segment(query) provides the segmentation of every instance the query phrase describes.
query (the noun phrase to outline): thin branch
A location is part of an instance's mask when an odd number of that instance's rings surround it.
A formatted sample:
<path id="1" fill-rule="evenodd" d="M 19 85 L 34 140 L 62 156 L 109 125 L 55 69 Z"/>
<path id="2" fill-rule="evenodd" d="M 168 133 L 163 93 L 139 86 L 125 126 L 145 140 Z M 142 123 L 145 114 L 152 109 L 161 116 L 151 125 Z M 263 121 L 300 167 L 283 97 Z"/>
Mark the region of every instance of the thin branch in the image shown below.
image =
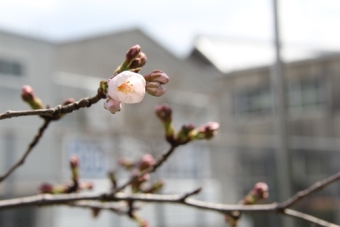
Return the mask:
<path id="1" fill-rule="evenodd" d="M 323 220 L 307 214 L 295 210 L 289 209 L 285 209 L 283 213 L 284 214 L 288 216 L 290 216 L 299 219 L 304 220 L 317 225 L 327 227 L 338 227 L 340 226 Z"/>
<path id="2" fill-rule="evenodd" d="M 57 195 L 43 194 L 32 196 L 10 199 L 0 201 L 0 210 L 12 208 L 16 208 L 26 206 L 31 206 L 36 205 L 38 206 L 55 205 L 61 204 L 66 205 L 73 202 L 82 201 L 99 201 L 106 202 L 129 201 L 139 201 L 143 202 L 164 203 L 174 203 L 183 204 L 194 207 L 207 210 L 211 210 L 220 212 L 224 213 L 236 210 L 247 212 L 262 211 L 274 211 L 278 205 L 275 203 L 271 204 L 259 205 L 230 205 L 226 204 L 212 203 L 201 201 L 195 199 L 187 198 L 183 201 L 183 195 L 172 195 L 150 194 L 134 194 L 116 193 L 113 197 L 106 194 L 63 194 Z"/>
<path id="3" fill-rule="evenodd" d="M 321 181 L 317 182 L 311 186 L 304 190 L 297 193 L 293 196 L 284 202 L 280 203 L 279 207 L 282 209 L 284 209 L 292 206 L 299 202 L 308 196 L 312 193 L 316 192 L 322 189 L 339 180 L 340 180 L 340 172 L 337 173 Z"/>
<path id="4" fill-rule="evenodd" d="M 47 128 L 49 124 L 51 121 L 51 119 L 49 119 L 45 118 L 44 121 L 43 125 L 39 128 L 38 133 L 37 133 L 32 141 L 27 148 L 27 149 L 20 159 L 5 173 L 0 177 L 0 182 L 2 182 L 4 180 L 13 172 L 20 166 L 23 165 L 27 157 L 35 146 L 38 143 L 42 136 L 44 132 Z"/>
<path id="5" fill-rule="evenodd" d="M 146 169 L 142 171 L 136 175 L 132 177 L 124 184 L 115 188 L 112 193 L 112 195 L 116 193 L 121 191 L 131 184 L 134 179 L 144 175 L 148 173 L 151 173 L 156 171 L 168 158 L 174 151 L 177 146 L 171 145 L 171 147 L 157 160 L 155 164 Z"/>
<path id="6" fill-rule="evenodd" d="M 183 195 L 171 195 L 149 194 L 134 194 L 116 193 L 113 197 L 106 194 L 93 195 L 89 194 L 75 194 L 53 195 L 46 194 L 5 200 L 0 201 L 0 210 L 4 209 L 15 208 L 26 206 L 39 206 L 58 205 L 81 206 L 91 208 L 96 208 L 105 209 L 113 205 L 105 205 L 105 202 L 111 202 L 124 201 L 128 202 L 137 201 L 152 203 L 170 203 L 179 204 L 205 210 L 214 211 L 224 214 L 235 211 L 246 212 L 274 212 L 300 219 L 325 227 L 340 227 L 340 225 L 333 224 L 325 221 L 304 213 L 289 209 L 282 210 L 277 203 L 258 205 L 245 205 L 239 204 L 233 205 L 207 202 L 189 198 L 187 196 L 194 195 L 197 191 L 197 189 L 192 192 L 187 193 Z M 97 201 L 97 204 L 92 202 Z M 128 212 L 127 210 L 122 212 Z"/>
<path id="7" fill-rule="evenodd" d="M 41 116 L 50 117 L 57 116 L 61 114 L 65 114 L 70 113 L 81 108 L 84 108 L 92 106 L 91 105 L 96 103 L 103 98 L 105 98 L 102 94 L 98 92 L 95 96 L 81 99 L 79 101 L 66 105 L 59 105 L 53 108 L 45 109 L 32 110 L 14 111 L 9 110 L 1 114 L 0 115 L 0 120 L 14 117 L 29 116 Z"/>

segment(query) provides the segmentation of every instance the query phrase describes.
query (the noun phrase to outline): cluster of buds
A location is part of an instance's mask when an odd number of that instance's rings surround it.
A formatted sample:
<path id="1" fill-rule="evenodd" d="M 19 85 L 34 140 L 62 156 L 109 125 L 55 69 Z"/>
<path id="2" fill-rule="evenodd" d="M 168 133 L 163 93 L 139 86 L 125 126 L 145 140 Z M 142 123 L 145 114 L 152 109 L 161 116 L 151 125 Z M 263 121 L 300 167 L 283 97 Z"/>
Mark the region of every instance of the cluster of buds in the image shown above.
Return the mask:
<path id="1" fill-rule="evenodd" d="M 122 103 L 131 104 L 142 102 L 146 92 L 151 95 L 159 97 L 165 93 L 165 89 L 161 86 L 169 83 L 169 77 L 163 72 L 159 70 L 156 70 L 144 76 L 138 73 L 145 64 L 147 59 L 145 55 L 141 50 L 140 45 L 136 45 L 131 47 L 126 54 L 126 59 L 116 70 L 113 77 L 106 82 L 101 82 L 100 88 L 106 96 L 106 100 L 103 107 L 114 114 L 122 109 Z"/>
<path id="2" fill-rule="evenodd" d="M 146 184 L 146 182 L 150 180 L 150 176 L 151 175 L 147 174 L 140 175 L 141 172 L 151 167 L 156 163 L 154 157 L 150 154 L 144 154 L 138 161 L 134 162 L 126 158 L 122 158 L 119 160 L 119 164 L 126 170 L 130 170 L 131 172 L 131 178 L 132 180 L 131 185 L 131 189 L 133 193 L 141 192 L 144 193 L 154 193 L 162 189 L 162 188 L 164 184 L 162 181 L 154 181 L 154 182 L 150 184 Z"/>
<path id="3" fill-rule="evenodd" d="M 166 90 L 161 86 L 167 84 L 169 81 L 169 77 L 163 71 L 159 70 L 155 70 L 149 74 L 145 75 L 144 76 L 144 77 L 146 81 L 146 92 L 151 95 L 158 97 L 164 95 Z"/>
<path id="4" fill-rule="evenodd" d="M 147 58 L 145 54 L 141 51 L 141 47 L 138 45 L 136 45 L 132 47 L 127 51 L 125 61 L 115 70 L 115 74 L 119 74 L 121 72 L 130 70 L 134 72 L 139 72 L 142 67 L 146 64 Z"/>
<path id="5" fill-rule="evenodd" d="M 94 185 L 90 182 L 79 182 L 79 161 L 78 157 L 74 156 L 71 156 L 70 160 L 70 164 L 71 174 L 72 183 L 56 185 L 51 184 L 47 183 L 43 183 L 39 188 L 40 193 L 57 194 L 62 194 L 71 193 L 84 190 L 92 190 Z"/>
<path id="6" fill-rule="evenodd" d="M 176 135 L 172 122 L 172 109 L 168 105 L 164 104 L 159 106 L 156 106 L 155 111 L 156 114 L 163 124 L 165 131 L 165 136 L 167 141 L 174 146 L 182 145 L 194 140 L 201 140 L 206 139 L 208 140 L 214 137 L 217 133 L 219 126 L 218 122 L 209 122 L 202 125 L 196 128 L 193 124 L 183 125 Z"/>
<path id="7" fill-rule="evenodd" d="M 260 200 L 268 198 L 269 194 L 268 190 L 268 186 L 267 184 L 262 182 L 259 182 L 255 184 L 253 188 L 239 203 L 241 204 L 248 205 L 252 205 L 258 203 Z M 238 223 L 239 218 L 241 217 L 241 213 L 239 211 L 235 211 L 228 214 L 226 214 L 225 217 L 226 222 L 232 227 L 236 227 Z"/>

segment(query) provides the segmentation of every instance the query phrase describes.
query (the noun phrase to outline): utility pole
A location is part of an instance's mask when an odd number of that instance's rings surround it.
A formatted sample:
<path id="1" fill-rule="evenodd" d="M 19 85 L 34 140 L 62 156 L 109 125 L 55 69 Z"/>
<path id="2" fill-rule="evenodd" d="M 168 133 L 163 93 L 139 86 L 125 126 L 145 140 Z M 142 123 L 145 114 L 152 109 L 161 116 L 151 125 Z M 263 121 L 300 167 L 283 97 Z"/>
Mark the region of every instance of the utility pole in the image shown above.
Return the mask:
<path id="1" fill-rule="evenodd" d="M 287 110 L 286 85 L 286 80 L 283 71 L 283 65 L 281 57 L 281 44 L 279 27 L 278 4 L 278 0 L 273 0 L 273 12 L 274 38 L 275 60 L 271 72 L 272 91 L 273 109 L 273 119 L 275 135 L 276 161 L 277 169 L 276 167 L 277 175 L 279 200 L 283 201 L 287 199 L 292 195 L 291 175 L 291 153 L 288 145 Z M 293 227 L 294 223 L 292 219 L 281 218 L 283 227 Z"/>

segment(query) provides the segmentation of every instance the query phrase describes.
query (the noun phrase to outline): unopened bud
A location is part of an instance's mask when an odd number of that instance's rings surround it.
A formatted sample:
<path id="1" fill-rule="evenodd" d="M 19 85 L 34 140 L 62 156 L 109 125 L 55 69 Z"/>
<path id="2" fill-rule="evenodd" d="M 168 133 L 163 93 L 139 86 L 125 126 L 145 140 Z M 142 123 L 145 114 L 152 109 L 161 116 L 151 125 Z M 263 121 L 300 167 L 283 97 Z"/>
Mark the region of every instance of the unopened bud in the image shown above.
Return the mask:
<path id="1" fill-rule="evenodd" d="M 142 171 L 150 167 L 155 164 L 155 160 L 151 154 L 145 154 L 141 159 L 139 165 L 139 170 Z"/>
<path id="2" fill-rule="evenodd" d="M 121 102 L 113 99 L 109 97 L 105 100 L 104 104 L 104 108 L 109 111 L 113 114 L 121 110 L 122 108 Z"/>
<path id="3" fill-rule="evenodd" d="M 268 189 L 269 189 L 267 184 L 263 182 L 260 182 L 256 183 L 252 191 L 254 192 L 251 192 L 259 198 L 259 199 L 263 199 L 268 198 L 269 194 Z"/>
<path id="4" fill-rule="evenodd" d="M 167 84 L 169 82 L 169 78 L 168 75 L 163 72 L 164 71 L 159 70 L 155 70 L 149 74 L 145 75 L 144 76 L 145 80 L 149 82 L 157 82 L 161 84 Z"/>
<path id="5" fill-rule="evenodd" d="M 28 102 L 33 101 L 34 97 L 33 87 L 32 89 L 32 87 L 28 85 L 24 85 L 22 88 L 22 92 L 21 96 L 24 101 Z"/>
<path id="6" fill-rule="evenodd" d="M 74 155 L 70 157 L 70 167 L 73 168 L 77 168 L 79 165 L 79 160 L 77 156 Z"/>
<path id="7" fill-rule="evenodd" d="M 178 133 L 176 137 L 176 140 L 178 144 L 184 144 L 188 142 L 193 139 L 190 136 L 190 132 L 194 130 L 195 128 L 195 126 L 191 124 L 187 124 L 189 125 L 183 125 Z"/>
<path id="8" fill-rule="evenodd" d="M 138 45 L 136 45 L 132 47 L 127 51 L 126 56 L 126 62 L 128 66 L 131 62 L 133 60 L 138 56 L 141 50 L 140 46 Z"/>
<path id="9" fill-rule="evenodd" d="M 32 87 L 28 85 L 24 85 L 22 88 L 22 92 L 21 96 L 23 100 L 29 104 L 32 109 L 42 109 L 43 107 L 42 101 L 37 97 L 34 94 L 34 92 Z"/>
<path id="10" fill-rule="evenodd" d="M 140 68 L 144 66 L 146 63 L 147 59 L 146 55 L 142 52 L 140 52 L 138 56 L 133 60 L 131 62 L 128 67 L 130 69 Z"/>
<path id="11" fill-rule="evenodd" d="M 44 183 L 40 185 L 39 188 L 39 192 L 42 193 L 47 193 L 52 194 L 53 192 L 53 185 L 48 183 Z"/>
<path id="12" fill-rule="evenodd" d="M 162 105 L 156 106 L 155 108 L 155 112 L 156 114 L 162 122 L 171 122 L 172 120 L 172 111 L 171 107 L 166 104 L 164 104 Z"/>
<path id="13" fill-rule="evenodd" d="M 253 189 L 248 193 L 243 200 L 242 199 L 243 204 L 247 204 L 249 205 L 257 203 L 260 200 L 267 198 L 269 195 L 268 190 L 268 186 L 267 184 L 262 182 L 257 182 L 259 183 L 256 183 Z"/>
<path id="14" fill-rule="evenodd" d="M 166 140 L 170 143 L 170 144 L 175 145 L 174 132 L 174 128 L 172 124 L 172 110 L 168 105 L 164 104 L 163 105 L 157 106 L 156 105 L 155 110 L 156 114 L 162 122 L 164 127 Z"/>
<path id="15" fill-rule="evenodd" d="M 190 134 L 191 138 L 194 139 L 208 139 L 208 140 L 215 136 L 219 127 L 219 123 L 215 122 L 209 122 L 207 123 L 202 125 L 197 129 L 193 130 Z"/>
<path id="16" fill-rule="evenodd" d="M 71 156 L 70 161 L 70 165 L 72 177 L 73 182 L 74 181 L 78 181 L 79 177 L 79 161 L 78 157 L 73 155 L 74 156 Z"/>
<path id="17" fill-rule="evenodd" d="M 158 97 L 163 96 L 161 95 L 165 94 L 166 90 L 163 88 L 159 82 L 147 82 L 146 85 L 146 92 L 151 95 Z"/>

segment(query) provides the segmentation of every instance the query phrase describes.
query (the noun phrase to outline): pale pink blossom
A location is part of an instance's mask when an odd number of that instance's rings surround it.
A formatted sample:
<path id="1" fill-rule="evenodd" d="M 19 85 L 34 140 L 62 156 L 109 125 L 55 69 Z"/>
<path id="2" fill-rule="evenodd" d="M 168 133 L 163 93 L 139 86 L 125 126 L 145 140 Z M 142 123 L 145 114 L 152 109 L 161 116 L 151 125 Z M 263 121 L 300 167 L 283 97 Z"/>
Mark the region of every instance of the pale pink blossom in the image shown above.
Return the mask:
<path id="1" fill-rule="evenodd" d="M 123 103 L 137 103 L 141 102 L 144 97 L 145 93 L 145 88 L 146 82 L 143 76 L 137 73 L 136 73 L 129 71 L 123 71 L 111 79 L 108 83 L 108 95 L 111 99 L 119 101 Z"/>
<path id="2" fill-rule="evenodd" d="M 104 103 L 104 108 L 108 110 L 113 114 L 121 110 L 122 107 L 121 102 L 110 98 L 109 96 Z"/>

